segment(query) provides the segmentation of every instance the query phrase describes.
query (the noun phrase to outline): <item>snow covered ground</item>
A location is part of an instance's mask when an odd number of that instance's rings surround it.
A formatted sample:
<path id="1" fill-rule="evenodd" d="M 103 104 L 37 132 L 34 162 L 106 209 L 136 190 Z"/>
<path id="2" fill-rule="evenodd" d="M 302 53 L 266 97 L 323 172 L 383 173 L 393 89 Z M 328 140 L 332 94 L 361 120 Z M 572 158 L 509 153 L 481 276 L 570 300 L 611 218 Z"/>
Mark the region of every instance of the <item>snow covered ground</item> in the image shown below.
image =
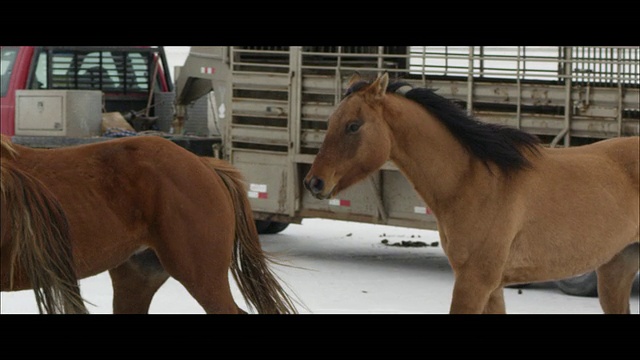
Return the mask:
<path id="1" fill-rule="evenodd" d="M 262 236 L 261 240 L 266 251 L 273 253 L 292 267 L 274 266 L 277 273 L 305 306 L 298 306 L 301 313 L 310 314 L 446 314 L 449 309 L 453 284 L 452 272 L 440 246 L 437 232 L 424 230 L 318 219 L 305 219 L 301 225 L 292 224 L 280 234 Z M 597 298 L 574 297 L 564 294 L 551 283 L 541 283 L 518 289 L 505 289 L 505 299 L 508 313 L 522 314 L 602 314 Z M 157 314 L 200 314 L 204 311 L 177 281 L 171 279 L 157 292 L 149 312 Z M 112 290 L 108 273 L 103 273 L 81 281 L 82 295 L 94 305 L 89 305 L 90 312 L 96 314 L 111 313 Z M 1 293 L 1 314 L 38 313 L 32 291 Z M 437 242 L 438 246 L 416 247 L 396 247 L 388 245 L 403 241 L 419 241 L 429 244 Z M 639 294 L 637 280 L 631 298 L 632 313 L 639 314 Z M 233 282 L 234 298 L 241 307 L 248 309 Z"/>

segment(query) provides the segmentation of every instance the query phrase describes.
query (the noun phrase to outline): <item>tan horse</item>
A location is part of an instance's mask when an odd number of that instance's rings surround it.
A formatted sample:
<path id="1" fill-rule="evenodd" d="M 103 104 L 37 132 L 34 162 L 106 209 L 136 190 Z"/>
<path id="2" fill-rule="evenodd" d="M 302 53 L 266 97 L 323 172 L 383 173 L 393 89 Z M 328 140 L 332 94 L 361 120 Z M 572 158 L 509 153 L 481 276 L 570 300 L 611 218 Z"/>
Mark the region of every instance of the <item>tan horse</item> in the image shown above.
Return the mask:
<path id="1" fill-rule="evenodd" d="M 201 158 L 163 138 L 144 136 L 112 140 L 95 144 L 49 150 L 29 148 L 10 143 L 6 137 L 2 138 L 3 148 L 12 148 L 16 156 L 2 159 L 16 169 L 37 179 L 56 197 L 67 216 L 77 277 L 83 278 L 109 270 L 114 290 L 113 308 L 115 313 L 146 313 L 157 290 L 171 276 L 180 282 L 208 313 L 243 313 L 232 297 L 228 275 L 230 270 L 247 304 L 261 313 L 296 313 L 295 306 L 268 266 L 272 258 L 263 253 L 240 173 L 228 163 L 214 158 Z M 11 263 L 4 260 L 12 256 L 14 243 L 18 240 L 2 231 L 2 291 L 27 289 L 32 285 L 22 276 L 9 277 Z M 25 273 L 24 263 L 16 273 Z"/>
<path id="2" fill-rule="evenodd" d="M 424 88 L 413 88 L 405 83 L 389 84 L 388 75 L 384 74 L 371 83 L 363 81 L 356 75 L 351 80 L 347 94 L 330 117 L 324 142 L 303 184 L 319 199 L 329 198 L 377 170 L 389 159 L 395 163 L 436 216 L 442 245 L 456 276 L 450 313 L 505 313 L 503 287 L 507 285 L 562 279 L 597 269 L 600 302 L 605 313 L 629 313 L 629 299 L 633 281 L 638 271 L 639 211 L 639 137 L 610 139 L 579 147 L 557 149 L 540 147 L 537 137 L 515 129 L 476 121 L 451 102 Z"/>

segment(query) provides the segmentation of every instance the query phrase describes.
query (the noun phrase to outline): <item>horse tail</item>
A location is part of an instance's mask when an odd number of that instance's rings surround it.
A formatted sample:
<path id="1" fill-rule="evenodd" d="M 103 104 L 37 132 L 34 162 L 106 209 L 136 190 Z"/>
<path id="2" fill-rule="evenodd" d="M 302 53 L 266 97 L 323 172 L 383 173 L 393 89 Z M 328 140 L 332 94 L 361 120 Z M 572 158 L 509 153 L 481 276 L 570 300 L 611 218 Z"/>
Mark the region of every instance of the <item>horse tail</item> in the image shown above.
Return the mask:
<path id="1" fill-rule="evenodd" d="M 15 280 L 20 279 L 30 284 L 35 294 L 36 302 L 40 313 L 57 314 L 61 313 L 74 314 L 86 314 L 88 311 L 81 296 L 73 259 L 68 224 L 66 215 L 55 197 L 39 180 L 12 165 L 10 161 L 3 161 L 0 165 L 0 188 L 3 212 L 3 219 L 8 221 L 2 225 L 10 228 L 8 232 L 3 231 L 3 235 L 8 235 L 12 242 L 9 277 L 9 289 L 13 289 Z M 11 150 L 7 144 L 3 142 L 3 150 Z M 12 158 L 14 153 L 8 152 Z"/>
<path id="2" fill-rule="evenodd" d="M 279 283 L 276 276 L 269 268 L 269 263 L 275 263 L 274 259 L 264 252 L 261 247 L 250 204 L 247 196 L 243 177 L 239 170 L 227 163 L 217 159 L 203 157 L 203 162 L 218 174 L 229 191 L 234 205 L 236 222 L 234 247 L 231 266 L 232 275 L 249 306 L 253 306 L 259 314 L 293 314 L 298 313 L 292 300 Z"/>

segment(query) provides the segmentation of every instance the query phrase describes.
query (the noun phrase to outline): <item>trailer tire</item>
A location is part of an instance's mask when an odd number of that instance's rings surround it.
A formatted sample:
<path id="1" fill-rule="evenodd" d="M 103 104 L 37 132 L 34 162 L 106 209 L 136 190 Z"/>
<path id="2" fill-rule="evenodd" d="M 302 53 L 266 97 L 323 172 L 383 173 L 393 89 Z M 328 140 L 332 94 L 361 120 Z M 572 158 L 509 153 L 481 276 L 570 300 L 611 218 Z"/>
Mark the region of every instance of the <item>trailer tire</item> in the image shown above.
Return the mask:
<path id="1" fill-rule="evenodd" d="M 260 234 L 264 234 L 268 227 L 270 226 L 271 222 L 272 221 L 264 220 L 255 220 L 255 223 L 257 231 Z"/>
<path id="2" fill-rule="evenodd" d="M 275 234 L 279 233 L 284 230 L 289 226 L 289 223 L 272 221 L 265 231 L 265 234 Z"/>
<path id="3" fill-rule="evenodd" d="M 276 234 L 282 231 L 288 227 L 289 223 L 284 222 L 280 222 L 265 220 L 255 220 L 257 230 L 259 234 Z"/>
<path id="4" fill-rule="evenodd" d="M 597 284 L 597 275 L 595 271 L 587 273 L 574 277 L 557 281 L 555 283 L 560 290 L 566 294 L 575 296 L 590 297 L 598 297 Z"/>

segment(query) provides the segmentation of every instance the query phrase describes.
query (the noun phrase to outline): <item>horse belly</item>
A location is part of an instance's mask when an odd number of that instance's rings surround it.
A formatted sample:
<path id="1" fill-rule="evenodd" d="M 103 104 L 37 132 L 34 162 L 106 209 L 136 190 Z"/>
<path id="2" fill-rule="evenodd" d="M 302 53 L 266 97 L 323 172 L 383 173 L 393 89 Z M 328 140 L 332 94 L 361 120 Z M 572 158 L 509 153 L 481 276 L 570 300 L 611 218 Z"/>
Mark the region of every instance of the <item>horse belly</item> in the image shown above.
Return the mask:
<path id="1" fill-rule="evenodd" d="M 511 211 L 518 214 L 516 235 L 513 240 L 505 272 L 505 279 L 516 281 L 542 281 L 565 278 L 592 270 L 606 262 L 632 242 L 638 241 L 638 219 L 640 215 L 639 192 L 637 182 L 630 181 L 628 174 L 621 167 L 599 155 L 582 155 L 574 149 L 570 152 L 559 150 L 549 153 L 549 157 L 535 164 L 536 172 L 530 172 L 521 178 L 517 188 L 520 193 L 517 206 Z"/>
<path id="2" fill-rule="evenodd" d="M 125 221 L 122 213 L 129 213 L 124 208 L 118 214 L 104 205 L 85 203 L 80 207 L 76 206 L 66 207 L 69 219 L 74 257 L 79 278 L 83 278 L 97 274 L 115 267 L 127 259 L 142 246 L 146 245 L 145 237 L 147 233 L 146 227 L 140 222 L 132 219 Z"/>
<path id="3" fill-rule="evenodd" d="M 600 206 L 579 206 L 569 209 L 548 210 L 544 215 L 531 216 L 513 241 L 504 275 L 505 281 L 513 283 L 558 280 L 590 271 L 605 263 L 631 243 L 638 240 L 638 211 L 627 207 L 626 211 L 615 205 L 600 202 Z M 592 198 L 593 204 L 597 204 L 597 199 Z"/>
<path id="4" fill-rule="evenodd" d="M 83 239 L 73 240 L 73 252 L 79 279 L 95 275 L 116 267 L 128 259 L 133 254 L 142 247 L 139 242 L 135 241 L 125 235 L 120 237 L 106 238 L 100 235 L 90 242 Z"/>

